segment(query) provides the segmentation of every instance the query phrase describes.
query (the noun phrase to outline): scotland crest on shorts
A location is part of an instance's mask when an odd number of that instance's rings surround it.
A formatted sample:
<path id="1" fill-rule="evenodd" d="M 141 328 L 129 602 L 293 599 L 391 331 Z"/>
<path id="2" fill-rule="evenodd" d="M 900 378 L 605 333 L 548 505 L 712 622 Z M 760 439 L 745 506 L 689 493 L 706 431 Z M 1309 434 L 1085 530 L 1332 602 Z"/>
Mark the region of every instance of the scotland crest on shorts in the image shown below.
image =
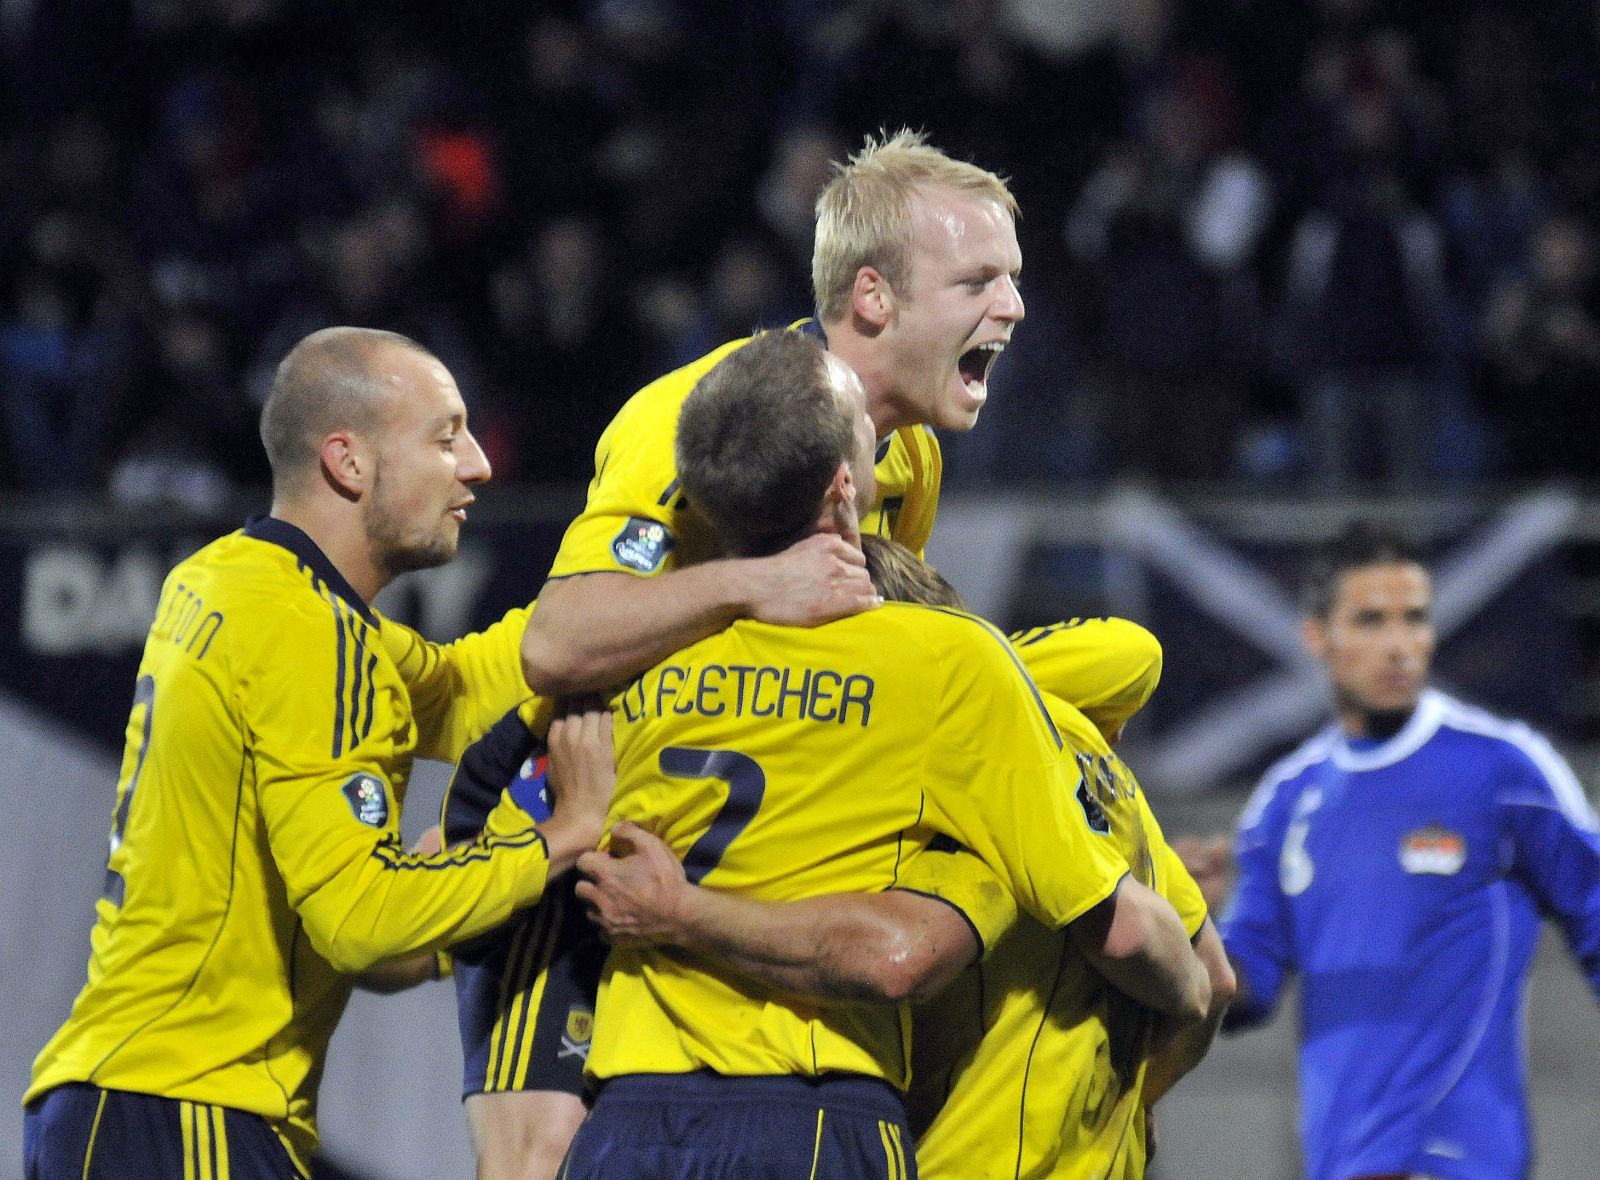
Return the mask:
<path id="1" fill-rule="evenodd" d="M 389 815 L 387 791 L 382 781 L 371 774 L 357 773 L 345 781 L 341 789 L 347 800 L 356 819 L 364 824 L 380 828 L 386 826 Z"/>
<path id="2" fill-rule="evenodd" d="M 675 541 L 664 525 L 657 521 L 631 516 L 626 524 L 613 541 L 611 547 L 614 558 L 622 566 L 643 574 L 656 573 Z"/>
<path id="3" fill-rule="evenodd" d="M 594 1013 L 590 1010 L 573 1006 L 568 1009 L 565 1027 L 562 1037 L 562 1048 L 558 1054 L 558 1059 L 574 1056 L 587 1060 L 594 1027 Z"/>

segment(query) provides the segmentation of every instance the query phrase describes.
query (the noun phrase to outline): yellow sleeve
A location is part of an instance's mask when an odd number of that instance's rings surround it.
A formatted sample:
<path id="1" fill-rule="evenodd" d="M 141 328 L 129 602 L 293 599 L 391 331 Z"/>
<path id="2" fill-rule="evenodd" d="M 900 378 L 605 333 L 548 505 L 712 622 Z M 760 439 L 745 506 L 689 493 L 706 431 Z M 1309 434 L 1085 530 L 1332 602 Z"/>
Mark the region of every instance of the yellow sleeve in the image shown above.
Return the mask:
<path id="1" fill-rule="evenodd" d="M 1182 921 L 1186 932 L 1191 939 L 1198 933 L 1208 914 L 1207 906 L 1200 889 L 1178 855 L 1165 840 L 1161 828 L 1142 790 L 1138 794 L 1138 801 L 1156 874 L 1155 888 L 1173 907 Z"/>
<path id="2" fill-rule="evenodd" d="M 379 630 L 381 641 L 409 690 L 413 717 L 418 731 L 415 756 L 452 763 L 501 717 L 531 694 L 521 667 L 520 646 L 533 606 L 512 609 L 492 626 L 449 643 L 432 643 L 408 626 L 383 618 Z"/>
<path id="3" fill-rule="evenodd" d="M 927 850 L 915 856 L 900 877 L 895 888 L 937 898 L 958 911 L 977 935 L 983 956 L 987 954 L 1017 919 L 1019 909 L 997 874 L 978 857 L 966 850 L 942 851 Z"/>
<path id="4" fill-rule="evenodd" d="M 283 627 L 251 659 L 252 666 L 239 680 L 239 706 L 254 764 L 259 806 L 272 859 L 284 883 L 288 904 L 298 913 L 314 948 L 336 969 L 352 973 L 394 956 L 434 950 L 491 928 L 541 896 L 548 872 L 548 853 L 532 819 L 504 797 L 477 841 L 428 857 L 407 854 L 401 846 L 395 788 L 386 775 L 387 755 L 392 758 L 394 728 L 404 722 L 404 702 L 387 693 L 376 704 L 383 722 L 351 749 L 337 748 L 327 702 L 335 697 L 336 639 L 329 627 Z"/>
<path id="5" fill-rule="evenodd" d="M 948 611 L 939 613 L 966 621 L 961 633 L 940 628 L 938 653 L 946 665 L 942 696 L 933 715 L 924 768 L 926 822 L 956 839 L 993 869 L 1022 908 L 1051 928 L 1062 928 L 1109 896 L 1129 869 L 1110 834 L 1094 829 L 1077 792 L 1082 779 L 1074 755 L 1051 720 L 1038 691 L 1005 638 L 982 620 Z"/>
<path id="6" fill-rule="evenodd" d="M 727 354 L 747 341 L 737 340 L 655 381 L 634 395 L 603 432 L 595 452 L 595 472 L 582 513 L 569 525 L 548 576 L 558 578 L 593 572 L 620 572 L 649 577 L 706 555 L 702 536 L 685 536 L 689 513 L 678 482 L 674 448 L 678 412 L 699 379 Z"/>
<path id="7" fill-rule="evenodd" d="M 1159 683 L 1162 667 L 1162 648 L 1154 635 L 1139 624 L 1119 618 L 1074 619 L 1015 633 L 1011 639 L 1030 674 L 1042 689 L 1067 701 L 1090 719 L 1110 739 L 1147 702 Z"/>

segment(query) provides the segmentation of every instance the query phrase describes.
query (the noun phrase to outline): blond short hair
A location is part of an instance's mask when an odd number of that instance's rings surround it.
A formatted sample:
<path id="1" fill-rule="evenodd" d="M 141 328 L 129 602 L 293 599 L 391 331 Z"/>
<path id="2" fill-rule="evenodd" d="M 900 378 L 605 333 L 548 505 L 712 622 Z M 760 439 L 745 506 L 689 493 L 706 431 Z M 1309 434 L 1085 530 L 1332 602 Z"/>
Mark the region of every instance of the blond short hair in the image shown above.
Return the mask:
<path id="1" fill-rule="evenodd" d="M 878 139 L 868 135 L 861 150 L 835 169 L 835 175 L 817 199 L 812 278 L 818 314 L 822 322 L 837 322 L 847 314 L 857 273 L 864 266 L 874 267 L 895 289 L 904 290 L 914 250 L 910 198 L 921 190 L 939 188 L 996 201 L 1015 219 L 1019 214 L 1018 204 L 1002 178 L 975 165 L 952 158 L 928 143 L 925 133 L 904 129 Z"/>
<path id="2" fill-rule="evenodd" d="M 319 468 L 321 442 L 331 431 L 346 428 L 362 433 L 374 429 L 389 392 L 375 369 L 384 348 L 402 348 L 436 361 L 434 354 L 413 339 L 394 332 L 341 325 L 313 332 L 295 345 L 278 366 L 259 420 L 259 434 L 271 468 L 275 495 L 293 495 L 305 490 Z"/>
<path id="3" fill-rule="evenodd" d="M 965 611 L 968 607 L 961 595 L 946 578 L 907 547 L 892 539 L 872 534 L 863 534 L 861 543 L 869 575 L 878 594 L 888 601 L 934 606 L 952 607 Z"/>

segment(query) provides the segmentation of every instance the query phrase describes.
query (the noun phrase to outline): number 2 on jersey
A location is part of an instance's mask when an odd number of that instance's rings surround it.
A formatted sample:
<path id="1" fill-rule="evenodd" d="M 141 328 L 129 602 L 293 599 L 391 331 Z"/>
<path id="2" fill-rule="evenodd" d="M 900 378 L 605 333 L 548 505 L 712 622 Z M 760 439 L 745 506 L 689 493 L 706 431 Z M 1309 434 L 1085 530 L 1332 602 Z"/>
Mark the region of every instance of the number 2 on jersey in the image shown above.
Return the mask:
<path id="1" fill-rule="evenodd" d="M 697 884 L 718 864 L 731 843 L 753 820 L 763 800 L 765 788 L 765 776 L 759 764 L 747 756 L 733 751 L 672 746 L 661 749 L 659 760 L 660 771 L 669 777 L 690 780 L 716 779 L 727 783 L 729 796 L 706 830 L 690 848 L 684 858 L 685 871 L 690 882 Z"/>
<path id="2" fill-rule="evenodd" d="M 153 677 L 147 674 L 138 679 L 128 726 L 130 733 L 138 725 L 140 735 L 135 763 L 115 810 L 109 838 L 108 859 L 102 896 L 119 907 L 123 900 L 125 885 L 122 875 L 110 867 L 110 860 L 122 844 L 134 793 L 145 765 L 151 741 L 155 684 Z"/>

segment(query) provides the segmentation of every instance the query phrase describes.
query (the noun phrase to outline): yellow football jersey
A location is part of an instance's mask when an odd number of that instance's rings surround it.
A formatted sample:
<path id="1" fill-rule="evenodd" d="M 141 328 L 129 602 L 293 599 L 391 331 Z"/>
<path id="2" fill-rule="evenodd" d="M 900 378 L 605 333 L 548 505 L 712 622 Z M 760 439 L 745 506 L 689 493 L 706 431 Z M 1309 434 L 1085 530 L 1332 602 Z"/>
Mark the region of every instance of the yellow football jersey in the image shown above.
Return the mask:
<path id="1" fill-rule="evenodd" d="M 549 576 L 555 578 L 601 571 L 625 572 L 645 577 L 715 556 L 715 544 L 707 526 L 689 506 L 679 487 L 674 445 L 678 413 L 694 386 L 717 362 L 749 340 L 731 342 L 645 386 L 622 407 L 602 435 L 595 450 L 595 470 L 583 512 L 566 530 Z M 900 428 L 879 446 L 876 469 L 878 501 L 861 519 L 862 532 L 892 537 L 921 555 L 933 526 L 942 475 L 942 459 L 936 436 L 926 426 Z"/>
<path id="2" fill-rule="evenodd" d="M 611 819 L 633 819 L 661 836 L 683 860 L 692 881 L 776 902 L 844 891 L 874 891 L 895 886 L 912 855 L 940 833 L 975 851 L 1026 909 L 1053 926 L 1063 926 L 1111 894 L 1127 867 L 1113 845 L 1090 829 L 1076 780 L 1078 769 L 1009 643 L 987 623 L 957 611 L 892 603 L 815 629 L 784 628 L 746 620 L 677 653 L 633 682 L 616 701 L 618 785 Z M 808 1005 L 672 949 L 619 947 L 610 956 L 600 994 L 589 1070 L 599 1077 L 708 1069 L 729 1075 L 858 1072 L 905 1085 L 907 1046 L 902 1011 L 884 1005 Z"/>
<path id="3" fill-rule="evenodd" d="M 370 610 L 305 534 L 281 521 L 261 517 L 184 561 L 168 576 L 142 658 L 115 804 L 105 895 L 98 903 L 86 983 L 68 1019 L 36 1059 L 27 1098 L 74 1081 L 255 1112 L 272 1122 L 302 1166 L 315 1144 L 314 1100 L 325 1048 L 351 988 L 348 972 L 400 955 L 439 947 L 490 928 L 541 895 L 548 863 L 542 840 L 526 813 L 503 801 L 479 841 L 433 857 L 412 856 L 400 844 L 398 818 L 415 754 L 450 758 L 527 694 L 517 653 L 527 609 L 454 644 L 436 645 Z"/>
<path id="4" fill-rule="evenodd" d="M 1162 650 L 1155 636 L 1137 623 L 1114 617 L 1078 618 L 1012 633 L 1011 640 L 1037 683 L 1048 692 L 1071 704 L 1095 723 L 1108 740 L 1148 701 L 1158 684 L 1162 668 Z"/>
<path id="5" fill-rule="evenodd" d="M 1146 1159 L 1145 1122 L 1140 1094 L 1153 1016 L 1103 980 L 1076 950 L 1069 936 L 1023 916 L 1001 936 L 991 926 L 981 932 L 992 951 L 914 1015 L 915 1071 L 910 1103 L 920 1174 L 933 1180 L 958 1177 L 1129 1180 L 1143 1176 Z M 1192 938 L 1207 916 L 1198 888 L 1171 851 L 1131 771 L 1117 758 L 1094 722 L 1049 691 L 1044 697 L 1081 770 L 1078 789 L 1092 826 L 1116 852 L 1124 869 L 1171 901 Z M 1127 656 L 1148 652 L 1150 643 L 1130 624 L 1073 635 L 1071 628 L 1046 629 L 1019 651 L 1047 688 L 1090 687 L 1086 663 L 1064 649 L 1080 641 L 1087 647 L 1109 640 Z M 996 906 L 982 911 L 968 899 L 983 886 L 982 870 L 963 852 L 953 858 L 969 862 L 952 878 L 949 865 L 926 855 L 910 865 L 903 884 L 925 892 L 939 887 L 959 907 L 1002 919 Z M 1115 713 L 1141 705 L 1155 685 L 1148 675 L 1139 689 L 1117 688 L 1102 697 Z M 1108 691 L 1134 674 L 1134 665 L 1100 674 Z M 1051 682 L 1050 674 L 1072 672 L 1064 681 Z"/>

